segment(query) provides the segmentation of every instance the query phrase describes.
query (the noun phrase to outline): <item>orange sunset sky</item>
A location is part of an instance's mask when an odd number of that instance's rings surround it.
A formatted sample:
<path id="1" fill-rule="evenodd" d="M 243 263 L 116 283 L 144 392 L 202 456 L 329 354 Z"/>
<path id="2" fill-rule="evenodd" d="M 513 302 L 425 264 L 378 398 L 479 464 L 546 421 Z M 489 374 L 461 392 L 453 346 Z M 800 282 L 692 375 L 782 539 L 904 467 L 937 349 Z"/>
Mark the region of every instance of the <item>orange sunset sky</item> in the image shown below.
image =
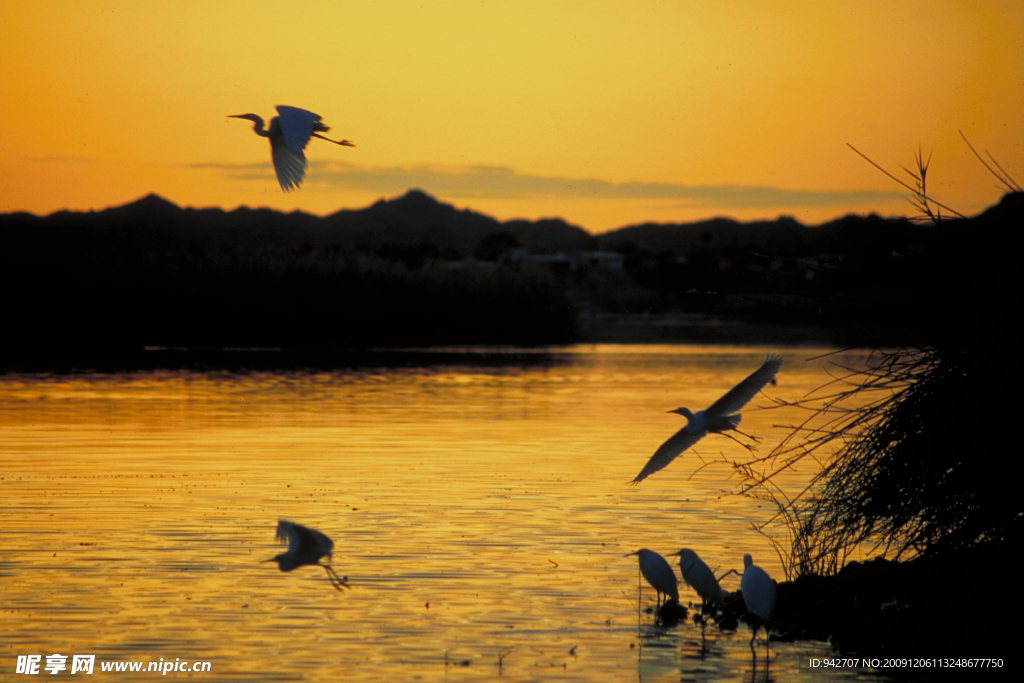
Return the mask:
<path id="1" fill-rule="evenodd" d="M 744 220 L 791 215 L 808 224 L 850 213 L 913 214 L 905 192 L 846 147 L 848 142 L 894 173 L 913 166 L 919 143 L 932 158 L 928 187 L 935 198 L 969 216 L 997 201 L 1002 193 L 959 136 L 960 129 L 981 153 L 987 149 L 1019 183 L 1024 175 L 1024 2 L 706 2 L 586 1 L 277 2 L 0 2 L 0 212 L 103 209 L 154 192 L 182 206 L 234 208 L 241 205 L 328 214 L 420 188 L 441 200 L 502 218 L 560 216 L 595 233 L 646 220 L 670 223 L 725 215 Z M 306 182 L 298 192 L 283 194 L 273 174 L 267 140 L 254 136 L 249 123 L 226 115 L 253 112 L 269 120 L 277 103 L 319 112 L 335 136 L 355 141 L 355 149 L 311 141 Z"/>

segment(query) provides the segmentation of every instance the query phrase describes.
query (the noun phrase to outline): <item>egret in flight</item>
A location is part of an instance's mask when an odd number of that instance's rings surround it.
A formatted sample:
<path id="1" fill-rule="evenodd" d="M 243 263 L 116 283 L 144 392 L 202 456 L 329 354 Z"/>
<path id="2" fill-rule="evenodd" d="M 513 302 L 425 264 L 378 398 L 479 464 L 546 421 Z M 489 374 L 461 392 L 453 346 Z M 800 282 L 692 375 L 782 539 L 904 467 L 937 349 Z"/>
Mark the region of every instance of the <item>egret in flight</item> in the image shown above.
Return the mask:
<path id="1" fill-rule="evenodd" d="M 638 556 L 640 572 L 648 583 L 656 590 L 659 608 L 662 603 L 662 594 L 667 595 L 678 602 L 678 596 L 677 579 L 670 565 L 659 553 L 646 549 L 642 549 L 626 554 L 626 556 Z"/>
<path id="2" fill-rule="evenodd" d="M 272 118 L 268 130 L 263 130 L 264 122 L 262 118 L 252 113 L 228 116 L 232 118 L 246 119 L 253 122 L 256 134 L 270 139 L 273 165 L 282 190 L 286 192 L 297 189 L 303 180 L 307 163 L 303 151 L 312 136 L 340 145 L 354 147 L 353 143 L 347 140 L 336 141 L 319 134 L 331 130 L 328 126 L 322 123 L 319 115 L 304 109 L 282 105 L 276 107 L 279 115 Z"/>
<path id="3" fill-rule="evenodd" d="M 289 571 L 303 565 L 321 566 L 325 569 L 332 586 L 338 590 L 348 588 L 347 577 L 339 577 L 330 565 L 320 564 L 319 559 L 325 556 L 330 559 L 334 545 L 332 540 L 321 532 L 289 521 L 279 520 L 275 538 L 283 544 L 287 542 L 288 550 L 267 561 L 276 561 L 281 571 Z"/>
<path id="4" fill-rule="evenodd" d="M 757 618 L 752 624 L 753 633 L 751 641 L 752 650 L 759 623 L 764 623 L 766 634 L 766 650 L 768 645 L 767 640 L 771 638 L 768 623 L 773 617 L 776 605 L 776 584 L 763 569 L 753 564 L 751 554 L 744 554 L 744 561 L 745 568 L 741 578 L 741 591 L 747 612 Z"/>
<path id="5" fill-rule="evenodd" d="M 680 414 L 688 419 L 689 423 L 660 446 L 641 471 L 631 483 L 635 485 L 650 475 L 664 468 L 681 453 L 695 444 L 708 433 L 722 433 L 728 430 L 735 430 L 742 418 L 738 411 L 745 405 L 766 385 L 773 380 L 782 363 L 781 357 L 769 354 L 761 367 L 738 384 L 708 408 L 694 413 L 684 406 L 667 412 Z"/>
<path id="6" fill-rule="evenodd" d="M 724 601 L 724 593 L 715 577 L 713 572 L 693 550 L 685 548 L 671 555 L 680 557 L 679 563 L 684 582 L 696 591 L 703 601 L 702 611 L 706 610 L 710 604 L 722 605 Z"/>

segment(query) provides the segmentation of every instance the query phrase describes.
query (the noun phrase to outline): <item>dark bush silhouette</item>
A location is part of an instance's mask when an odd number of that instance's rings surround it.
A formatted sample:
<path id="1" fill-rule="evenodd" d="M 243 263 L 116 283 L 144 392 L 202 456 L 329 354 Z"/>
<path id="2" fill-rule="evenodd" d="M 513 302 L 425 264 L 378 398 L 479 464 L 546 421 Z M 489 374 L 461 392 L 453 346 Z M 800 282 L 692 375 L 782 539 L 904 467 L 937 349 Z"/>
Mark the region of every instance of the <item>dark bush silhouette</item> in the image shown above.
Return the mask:
<path id="1" fill-rule="evenodd" d="M 994 347 L 1016 332 L 1016 319 L 1008 313 L 1015 307 L 1015 248 L 991 252 L 979 243 L 965 244 L 962 238 L 968 222 L 950 221 L 916 269 L 928 287 L 905 311 L 915 323 L 920 346 L 876 353 L 867 371 L 837 371 L 837 382 L 826 395 L 799 402 L 813 411 L 807 421 L 762 462 L 770 465 L 771 473 L 758 472 L 751 465 L 739 465 L 761 491 L 776 502 L 791 545 L 785 551 L 792 576 L 836 574 L 851 555 L 869 549 L 893 559 L 958 557 L 968 551 L 1015 559 L 1024 538 L 1024 500 L 1017 491 L 1024 467 L 1006 434 L 1008 413 L 1003 400 L 1012 394 L 1014 360 Z M 1024 223 L 1024 193 L 1013 193 L 969 224 L 1001 240 L 1016 240 L 1016 229 Z M 793 500 L 771 489 L 771 474 L 790 467 L 810 454 L 824 462 L 811 487 Z"/>

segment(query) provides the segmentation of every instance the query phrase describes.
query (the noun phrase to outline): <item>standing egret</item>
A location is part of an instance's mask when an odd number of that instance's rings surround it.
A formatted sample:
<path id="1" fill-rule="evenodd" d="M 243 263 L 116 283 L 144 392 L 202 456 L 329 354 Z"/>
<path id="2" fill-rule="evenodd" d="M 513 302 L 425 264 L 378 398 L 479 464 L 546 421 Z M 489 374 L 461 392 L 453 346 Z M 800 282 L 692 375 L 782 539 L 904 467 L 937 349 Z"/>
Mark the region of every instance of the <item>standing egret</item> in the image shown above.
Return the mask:
<path id="1" fill-rule="evenodd" d="M 276 561 L 281 571 L 286 572 L 304 565 L 320 566 L 325 569 L 332 586 L 340 591 L 343 587 L 348 588 L 347 577 L 340 578 L 330 565 L 319 563 L 320 558 L 325 556 L 330 559 L 334 545 L 332 540 L 323 533 L 289 521 L 279 520 L 276 532 L 276 539 L 282 543 L 288 543 L 288 550 L 265 562 Z"/>
<path id="2" fill-rule="evenodd" d="M 709 603 L 722 605 L 724 601 L 724 593 L 710 568 L 701 559 L 693 550 L 685 548 L 671 555 L 680 557 L 679 563 L 684 582 L 696 591 L 703 601 L 702 612 L 709 608 Z"/>
<path id="3" fill-rule="evenodd" d="M 744 554 L 744 560 L 745 567 L 741 580 L 741 590 L 744 602 L 748 613 L 760 619 L 751 624 L 753 631 L 751 645 L 752 649 L 759 623 L 764 622 L 766 634 L 766 650 L 770 636 L 768 623 L 772 618 L 776 605 L 776 586 L 765 570 L 753 564 L 751 554 Z"/>
<path id="4" fill-rule="evenodd" d="M 656 591 L 659 609 L 661 606 L 661 598 L 662 594 L 669 596 L 678 602 L 678 596 L 677 579 L 670 565 L 659 553 L 646 549 L 642 549 L 627 554 L 624 556 L 638 556 L 640 572 L 646 580 Z"/>
<path id="5" fill-rule="evenodd" d="M 723 433 L 728 430 L 735 430 L 742 418 L 737 412 L 745 405 L 767 384 L 773 380 L 782 363 L 781 357 L 769 354 L 762 366 L 730 390 L 707 409 L 693 413 L 684 406 L 667 412 L 683 415 L 688 419 L 688 423 L 659 447 L 641 471 L 631 483 L 637 484 L 650 475 L 664 468 L 681 453 L 695 444 L 708 433 Z"/>
<path id="6" fill-rule="evenodd" d="M 304 109 L 287 106 L 276 106 L 279 115 L 272 118 L 267 130 L 263 129 L 264 122 L 262 118 L 254 114 L 232 115 L 228 117 L 250 120 L 255 124 L 253 128 L 257 135 L 270 138 L 273 163 L 279 183 L 283 191 L 288 192 L 299 187 L 304 177 L 306 166 L 306 160 L 303 151 L 312 136 L 340 145 L 354 147 L 353 143 L 347 140 L 335 141 L 318 134 L 331 130 L 328 126 L 322 123 L 319 115 Z"/>

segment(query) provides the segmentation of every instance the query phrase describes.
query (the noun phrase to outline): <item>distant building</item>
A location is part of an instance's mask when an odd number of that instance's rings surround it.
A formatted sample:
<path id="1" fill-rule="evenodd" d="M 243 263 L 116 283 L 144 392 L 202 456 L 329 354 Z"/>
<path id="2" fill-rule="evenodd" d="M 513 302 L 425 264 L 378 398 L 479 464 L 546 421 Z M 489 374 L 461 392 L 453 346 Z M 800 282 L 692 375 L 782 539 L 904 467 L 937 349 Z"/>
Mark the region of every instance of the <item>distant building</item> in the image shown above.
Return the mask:
<path id="1" fill-rule="evenodd" d="M 612 271 L 619 271 L 623 269 L 624 265 L 624 256 L 617 252 L 607 252 L 602 251 L 598 252 L 584 252 L 580 255 L 586 259 L 586 265 Z"/>
<path id="2" fill-rule="evenodd" d="M 553 254 L 530 254 L 525 247 L 517 247 L 503 253 L 501 260 L 506 263 L 539 265 L 551 267 L 568 269 L 574 271 L 584 267 L 595 268 L 612 271 L 621 271 L 624 266 L 624 256 L 616 252 L 574 252 L 567 254 L 563 252 L 557 252 Z"/>

